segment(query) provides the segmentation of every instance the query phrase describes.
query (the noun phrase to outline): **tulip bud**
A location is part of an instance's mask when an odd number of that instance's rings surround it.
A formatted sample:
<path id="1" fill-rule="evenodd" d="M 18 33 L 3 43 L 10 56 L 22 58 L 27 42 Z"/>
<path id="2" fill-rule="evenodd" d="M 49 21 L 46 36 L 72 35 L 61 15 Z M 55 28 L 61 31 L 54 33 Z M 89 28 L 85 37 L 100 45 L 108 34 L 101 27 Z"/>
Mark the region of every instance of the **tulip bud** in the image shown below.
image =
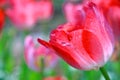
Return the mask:
<path id="1" fill-rule="evenodd" d="M 41 61 L 42 63 L 41 59 L 42 60 L 43 58 L 44 62 L 43 64 L 44 64 L 46 69 L 53 68 L 57 62 L 58 58 L 53 50 L 49 49 L 47 49 L 47 48 L 43 46 L 37 47 L 34 42 L 31 36 L 27 36 L 25 40 L 25 55 L 24 53 L 25 57 L 25 60 L 27 64 L 30 68 L 34 70 L 39 71 L 42 65 Z"/>

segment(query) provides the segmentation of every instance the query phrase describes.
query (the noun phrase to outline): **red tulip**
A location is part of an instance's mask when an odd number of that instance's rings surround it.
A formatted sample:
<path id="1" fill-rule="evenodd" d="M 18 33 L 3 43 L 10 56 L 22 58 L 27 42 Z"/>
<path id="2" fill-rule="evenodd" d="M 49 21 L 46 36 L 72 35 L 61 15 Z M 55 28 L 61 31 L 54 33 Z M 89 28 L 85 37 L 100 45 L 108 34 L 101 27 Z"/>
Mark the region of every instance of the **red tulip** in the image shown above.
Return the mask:
<path id="1" fill-rule="evenodd" d="M 64 77 L 60 76 L 56 76 L 54 77 L 47 77 L 42 80 L 68 80 Z"/>
<path id="2" fill-rule="evenodd" d="M 54 49 L 60 57 L 61 57 L 69 64 L 74 67 L 78 69 L 87 70 L 94 69 L 98 68 L 102 66 L 108 61 L 112 54 L 114 46 L 114 38 L 110 26 L 107 22 L 102 13 L 97 7 L 94 3 L 90 2 L 88 4 L 84 4 L 81 9 L 82 10 L 78 10 L 77 14 L 81 21 L 81 25 L 74 25 L 70 23 L 68 23 L 61 25 L 51 32 L 50 36 L 50 40 L 51 41 L 47 42 L 41 39 L 38 39 L 38 42 L 47 47 L 50 48 Z M 83 12 L 83 15 L 78 15 L 81 14 L 82 14 Z M 84 15 L 84 19 L 83 17 Z"/>
<path id="3" fill-rule="evenodd" d="M 1 8 L 0 11 L 0 33 L 2 29 L 3 28 L 4 22 L 5 17 L 4 12 Z"/>
<path id="4" fill-rule="evenodd" d="M 44 64 L 46 69 L 53 68 L 55 65 L 58 59 L 58 58 L 53 50 L 49 49 L 47 49 L 47 48 L 43 46 L 37 47 L 33 41 L 32 37 L 31 36 L 27 36 L 25 40 L 25 55 L 24 53 L 25 57 L 25 60 L 28 66 L 32 69 L 38 71 L 36 70 L 40 70 L 41 66 L 41 64 L 40 63 L 42 62 L 40 62 L 42 57 L 44 60 Z"/>

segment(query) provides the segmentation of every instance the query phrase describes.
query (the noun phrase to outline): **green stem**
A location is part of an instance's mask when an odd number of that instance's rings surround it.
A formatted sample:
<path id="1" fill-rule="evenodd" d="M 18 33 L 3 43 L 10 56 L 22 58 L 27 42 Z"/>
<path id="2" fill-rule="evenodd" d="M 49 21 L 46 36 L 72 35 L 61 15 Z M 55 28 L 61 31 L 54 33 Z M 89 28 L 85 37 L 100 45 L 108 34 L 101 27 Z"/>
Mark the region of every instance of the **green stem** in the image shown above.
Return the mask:
<path id="1" fill-rule="evenodd" d="M 101 67 L 100 70 L 106 80 L 110 80 L 110 78 L 107 72 L 104 67 Z"/>
<path id="2" fill-rule="evenodd" d="M 45 68 L 43 67 L 45 67 L 44 58 L 41 58 L 41 72 L 40 76 L 41 74 L 41 79 L 43 80 L 45 76 L 44 71 Z"/>

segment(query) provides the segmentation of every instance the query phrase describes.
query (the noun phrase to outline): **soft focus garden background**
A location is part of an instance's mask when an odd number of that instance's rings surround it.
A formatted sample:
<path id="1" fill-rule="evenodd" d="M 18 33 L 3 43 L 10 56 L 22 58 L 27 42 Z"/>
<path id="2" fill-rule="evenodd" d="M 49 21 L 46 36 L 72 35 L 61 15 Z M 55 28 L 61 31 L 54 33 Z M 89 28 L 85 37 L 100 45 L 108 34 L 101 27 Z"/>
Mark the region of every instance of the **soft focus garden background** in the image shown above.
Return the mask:
<path id="1" fill-rule="evenodd" d="M 41 80 L 42 74 L 41 76 L 41 72 L 37 72 L 33 70 L 30 69 L 27 65 L 24 59 L 24 40 L 27 35 L 31 35 L 35 38 L 40 37 L 47 39 L 49 38 L 49 35 L 50 31 L 60 24 L 65 22 L 66 21 L 64 17 L 62 8 L 64 1 L 65 0 L 53 0 L 54 8 L 54 13 L 51 19 L 51 20 L 40 22 L 40 21 L 35 25 L 33 29 L 29 30 L 19 30 L 14 27 L 12 26 L 14 26 L 6 16 L 6 18 L 4 27 L 2 32 L 2 36 L 0 39 L 0 80 Z M 48 70 L 45 71 L 45 76 L 43 77 L 56 76 L 61 76 L 66 78 L 66 80 L 104 80 L 104 79 L 101 74 L 99 70 L 95 70 L 87 71 L 77 70 L 71 67 L 65 62 L 61 59 L 59 59 L 59 60 L 55 66 L 55 68 Z M 105 66 L 112 80 L 120 80 L 120 59 L 118 58 L 114 60 L 110 60 Z M 120 51 L 119 52 L 120 54 Z"/>

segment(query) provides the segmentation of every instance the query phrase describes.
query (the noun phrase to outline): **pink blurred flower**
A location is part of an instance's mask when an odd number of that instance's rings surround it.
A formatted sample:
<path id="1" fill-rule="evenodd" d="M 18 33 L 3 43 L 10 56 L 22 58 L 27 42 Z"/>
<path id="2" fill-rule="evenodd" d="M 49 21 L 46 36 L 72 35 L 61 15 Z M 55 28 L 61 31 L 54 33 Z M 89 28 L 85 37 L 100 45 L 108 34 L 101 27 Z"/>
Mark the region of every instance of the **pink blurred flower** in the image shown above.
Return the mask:
<path id="1" fill-rule="evenodd" d="M 33 28 L 35 24 L 38 20 L 38 19 L 42 20 L 45 19 L 49 19 L 51 17 L 53 10 L 53 8 L 51 0 L 42 0 L 38 1 L 30 0 L 11 0 L 11 8 L 8 8 L 6 11 L 6 13 L 10 19 L 16 26 L 17 27 L 20 29 L 29 29 Z M 14 13 L 16 14 L 13 14 Z"/>
<path id="2" fill-rule="evenodd" d="M 24 53 L 25 57 L 25 60 L 28 66 L 32 69 L 38 71 L 36 70 L 40 70 L 41 64 L 40 60 L 41 60 L 42 57 L 44 59 L 45 67 L 46 69 L 53 68 L 57 62 L 58 60 L 58 58 L 53 50 L 47 48 L 41 45 L 42 46 L 37 47 L 34 42 L 31 36 L 27 36 L 25 40 L 25 45 L 24 43 L 25 47 L 25 55 Z"/>
<path id="3" fill-rule="evenodd" d="M 40 20 L 47 20 L 51 18 L 53 13 L 53 7 L 52 0 L 42 0 L 38 2 L 35 4 L 36 5 L 34 6 L 39 8 L 35 8 L 36 13 L 35 11 L 35 13 L 36 17 Z"/>
<path id="4" fill-rule="evenodd" d="M 11 0 L 15 2 L 12 2 L 13 6 L 12 4 L 10 9 L 9 7 L 6 11 L 7 16 L 10 18 L 10 19 L 15 25 L 17 27 L 20 29 L 29 29 L 33 28 L 34 24 L 35 26 L 36 20 L 34 13 L 34 11 L 35 5 L 34 7 L 33 3 L 30 2 L 25 4 L 24 6 L 20 1 L 21 0 Z"/>
<path id="5" fill-rule="evenodd" d="M 80 15 L 84 18 L 83 14 L 85 13 L 78 13 L 80 14 L 77 13 L 79 9 L 79 11 L 81 11 L 82 5 L 81 3 L 76 4 L 71 2 L 66 2 L 68 3 L 64 3 L 63 10 L 64 10 L 64 14 L 67 20 L 67 22 L 70 22 L 76 24 L 80 24 L 81 22 L 81 20 L 76 20 L 79 19 L 79 16 L 77 16 Z M 79 14 L 77 15 L 75 14 Z"/>
<path id="6" fill-rule="evenodd" d="M 38 39 L 38 42 L 47 47 L 51 49 L 51 48 L 55 50 L 59 56 L 63 58 L 67 63 L 74 67 L 78 69 L 85 70 L 96 69 L 102 66 L 108 61 L 112 54 L 114 47 L 114 37 L 110 26 L 103 15 L 101 11 L 97 7 L 94 3 L 90 2 L 87 4 L 83 4 L 80 11 L 79 9 L 76 15 L 76 20 L 78 20 L 83 21 L 78 25 L 72 24 L 68 22 L 68 23 L 59 26 L 54 30 L 52 31 L 50 35 L 50 39 L 49 42 L 47 42 L 41 39 Z M 79 14 L 83 14 L 83 15 L 79 15 Z M 83 17 L 84 16 L 84 19 Z"/>
<path id="7" fill-rule="evenodd" d="M 67 80 L 65 77 L 61 76 L 56 76 L 54 77 L 50 76 L 52 77 L 47 77 L 42 80 Z"/>

